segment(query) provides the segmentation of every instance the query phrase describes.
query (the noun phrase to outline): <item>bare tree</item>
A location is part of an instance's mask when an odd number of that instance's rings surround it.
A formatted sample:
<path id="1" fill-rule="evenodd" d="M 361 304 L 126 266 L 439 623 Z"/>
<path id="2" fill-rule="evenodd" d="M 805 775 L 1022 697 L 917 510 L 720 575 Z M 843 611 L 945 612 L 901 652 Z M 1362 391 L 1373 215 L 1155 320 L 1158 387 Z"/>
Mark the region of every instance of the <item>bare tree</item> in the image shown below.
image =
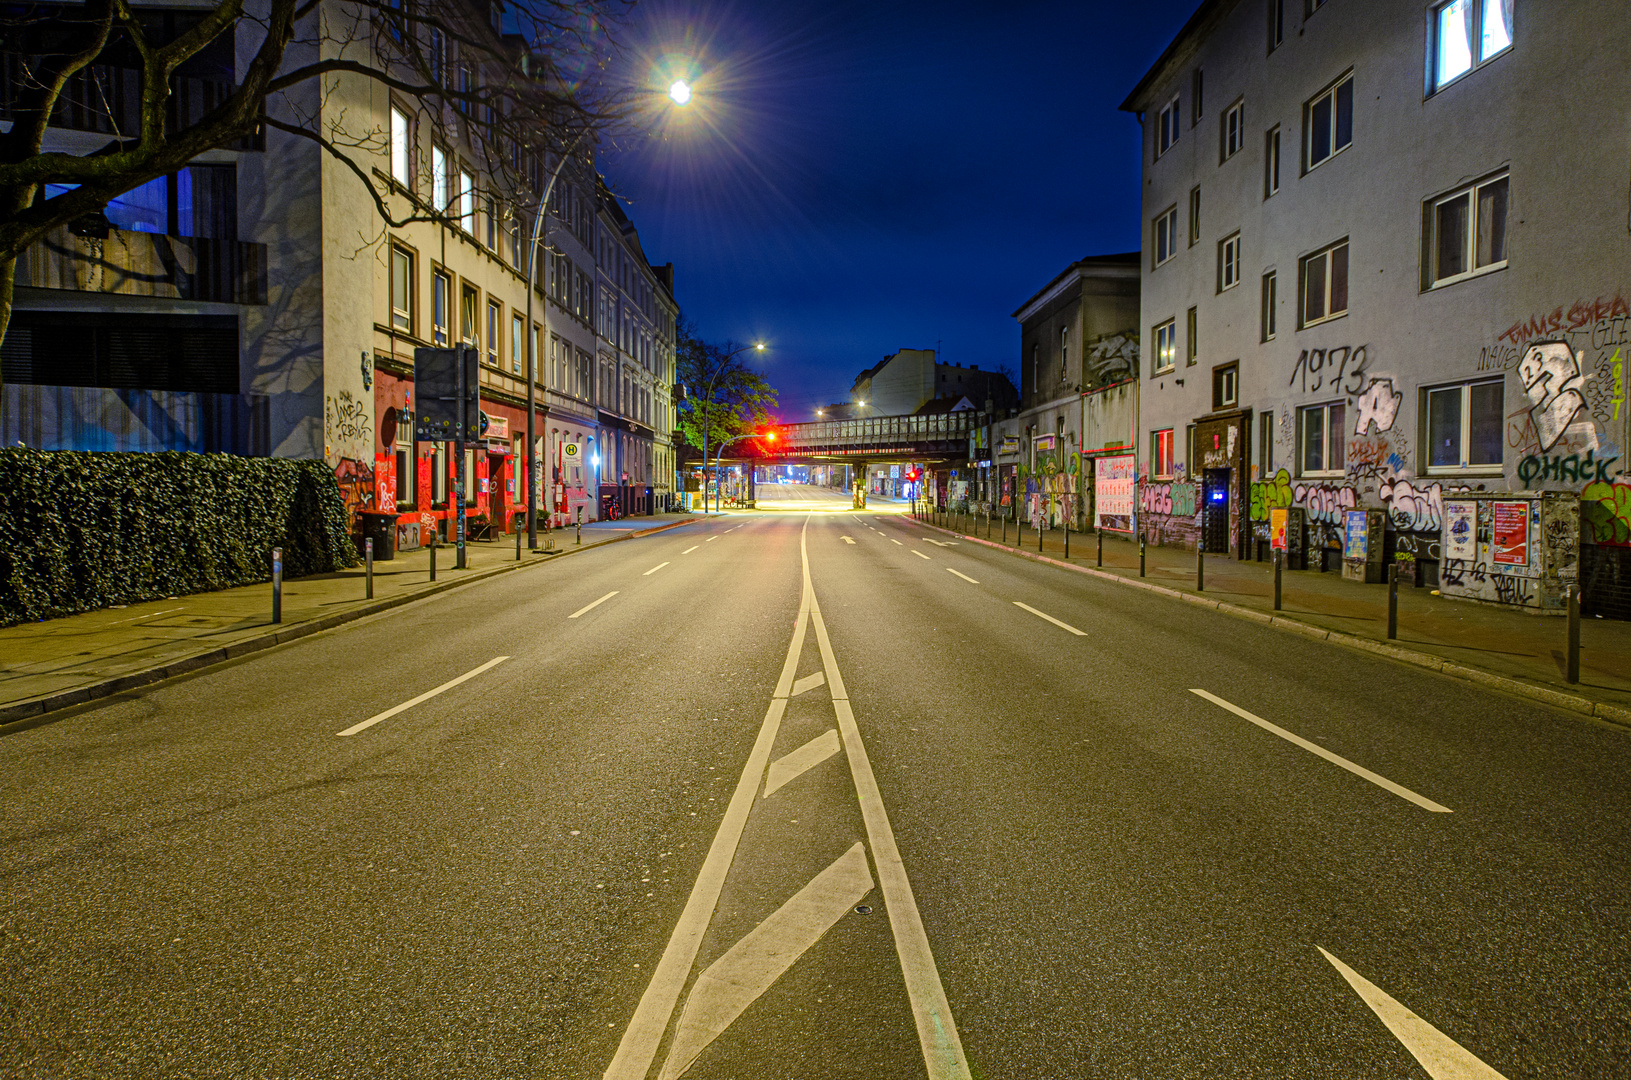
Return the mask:
<path id="1" fill-rule="evenodd" d="M 596 139 L 628 116 L 633 95 L 606 78 L 617 47 L 612 35 L 633 0 L 316 0 L 225 0 L 197 9 L 149 9 L 124 0 L 87 0 L 82 4 L 41 4 L 0 17 L 0 117 L 13 123 L 0 137 L 0 342 L 10 322 L 19 256 L 60 228 L 107 229 L 106 208 L 117 196 L 182 168 L 204 151 L 235 146 L 273 130 L 313 142 L 345 165 L 370 194 L 383 225 L 456 219 L 461 192 L 442 199 L 418 197 L 370 167 L 391 137 L 372 117 L 358 124 L 323 106 L 350 80 L 364 80 L 414 104 L 415 123 L 428 124 L 434 139 L 472 154 L 520 229 L 520 214 L 534 205 L 559 161 L 592 152 Z M 105 135 L 90 153 L 50 149 L 54 128 Z"/>

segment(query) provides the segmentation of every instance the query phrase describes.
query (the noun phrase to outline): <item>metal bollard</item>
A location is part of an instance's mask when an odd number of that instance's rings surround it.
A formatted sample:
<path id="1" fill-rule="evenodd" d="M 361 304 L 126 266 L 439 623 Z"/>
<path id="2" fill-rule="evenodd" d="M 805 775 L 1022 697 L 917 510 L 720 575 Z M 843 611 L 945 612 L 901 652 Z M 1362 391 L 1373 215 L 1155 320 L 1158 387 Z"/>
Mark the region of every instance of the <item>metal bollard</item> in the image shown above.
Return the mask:
<path id="1" fill-rule="evenodd" d="M 1388 603 L 1387 636 L 1388 640 L 1395 640 L 1397 636 L 1398 569 L 1398 563 L 1394 562 L 1388 565 Z"/>
<path id="2" fill-rule="evenodd" d="M 1204 592 L 1204 539 L 1198 539 L 1197 545 L 1196 584 L 1197 592 Z"/>
<path id="3" fill-rule="evenodd" d="M 1097 536 L 1097 566 L 1102 568 L 1103 564 L 1103 528 L 1101 526 L 1095 529 Z"/>
<path id="4" fill-rule="evenodd" d="M 1139 575 L 1141 578 L 1146 576 L 1146 542 L 1145 538 L 1141 536 L 1139 542 Z"/>
<path id="5" fill-rule="evenodd" d="M 1070 556 L 1070 524 L 1068 516 L 1064 523 L 1064 557 L 1068 560 Z"/>
<path id="6" fill-rule="evenodd" d="M 581 518 L 576 524 L 575 544 L 581 545 L 581 533 L 582 523 Z"/>
<path id="7" fill-rule="evenodd" d="M 1044 519 L 1039 517 L 1037 524 L 1038 546 L 1039 555 L 1043 550 Z"/>
<path id="8" fill-rule="evenodd" d="M 365 565 L 366 599 L 372 599 L 374 595 L 373 578 L 373 538 L 365 538 Z"/>
<path id="9" fill-rule="evenodd" d="M 272 621 L 275 624 L 281 623 L 281 609 L 282 569 L 281 548 L 273 547 L 272 552 Z"/>
<path id="10" fill-rule="evenodd" d="M 1276 550 L 1274 554 L 1273 603 L 1273 610 L 1278 611 L 1282 609 L 1282 572 L 1284 559 L 1282 551 Z"/>
<path id="11" fill-rule="evenodd" d="M 430 544 L 428 545 L 429 555 L 429 580 L 433 582 L 436 580 L 437 562 L 435 535 L 433 534 Z"/>
<path id="12" fill-rule="evenodd" d="M 516 539 L 516 561 L 521 561 L 522 556 L 521 552 L 522 544 L 521 536 L 523 531 L 518 520 L 515 527 Z"/>
<path id="13" fill-rule="evenodd" d="M 1577 684 L 1579 680 L 1580 622 L 1579 586 L 1571 583 L 1567 588 L 1567 634 L 1566 681 L 1570 684 Z"/>
<path id="14" fill-rule="evenodd" d="M 1007 543 L 1007 531 L 1008 517 L 1005 513 L 1002 518 L 1003 522 L 1003 526 L 1002 543 L 1006 545 Z"/>

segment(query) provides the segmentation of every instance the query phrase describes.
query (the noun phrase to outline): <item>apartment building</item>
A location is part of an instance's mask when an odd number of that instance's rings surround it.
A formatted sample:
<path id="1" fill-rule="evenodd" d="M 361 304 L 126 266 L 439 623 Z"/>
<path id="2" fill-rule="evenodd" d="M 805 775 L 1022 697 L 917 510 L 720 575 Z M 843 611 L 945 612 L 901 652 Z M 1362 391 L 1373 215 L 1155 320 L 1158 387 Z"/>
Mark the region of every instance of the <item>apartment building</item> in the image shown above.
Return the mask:
<path id="1" fill-rule="evenodd" d="M 1631 244 L 1624 120 L 1631 95 L 1603 41 L 1601 9 L 1531 0 L 1207 0 L 1122 104 L 1142 123 L 1144 248 L 1141 301 L 1144 342 L 1137 466 L 1145 487 L 1174 497 L 1144 502 L 1141 529 L 1153 539 L 1258 557 L 1272 507 L 1301 507 L 1315 557 L 1336 547 L 1346 510 L 1385 509 L 1387 556 L 1413 555 L 1427 575 L 1437 568 L 1444 499 L 1459 491 L 1578 491 L 1586 504 L 1582 573 L 1589 596 L 1593 566 L 1626 579 L 1627 523 L 1614 516 L 1628 442 L 1625 355 L 1631 348 Z"/>

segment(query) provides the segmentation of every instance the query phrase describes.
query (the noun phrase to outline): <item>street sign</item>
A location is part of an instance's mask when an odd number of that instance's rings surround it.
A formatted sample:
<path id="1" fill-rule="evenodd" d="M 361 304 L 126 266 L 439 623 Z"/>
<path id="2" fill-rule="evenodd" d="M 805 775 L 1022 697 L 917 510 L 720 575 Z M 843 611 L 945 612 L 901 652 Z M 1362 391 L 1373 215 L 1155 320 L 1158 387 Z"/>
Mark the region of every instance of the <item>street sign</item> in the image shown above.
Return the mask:
<path id="1" fill-rule="evenodd" d="M 451 348 L 416 348 L 415 353 L 415 387 L 417 395 L 414 438 L 418 441 L 446 441 L 457 442 L 478 437 L 480 426 L 478 353 L 473 347 L 461 345 Z"/>

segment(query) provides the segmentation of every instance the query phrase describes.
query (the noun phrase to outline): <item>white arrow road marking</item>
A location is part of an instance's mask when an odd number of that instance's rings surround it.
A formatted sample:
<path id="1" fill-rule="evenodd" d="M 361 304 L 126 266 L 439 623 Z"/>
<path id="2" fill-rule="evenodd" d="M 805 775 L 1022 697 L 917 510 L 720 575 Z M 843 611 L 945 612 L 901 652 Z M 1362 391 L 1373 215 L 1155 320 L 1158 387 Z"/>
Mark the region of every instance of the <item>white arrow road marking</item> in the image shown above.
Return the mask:
<path id="1" fill-rule="evenodd" d="M 914 549 L 912 553 L 920 557 L 925 559 L 929 559 L 930 557 L 923 553 Z"/>
<path id="2" fill-rule="evenodd" d="M 499 656 L 478 667 L 410 700 L 356 724 L 338 733 L 338 737 L 346 737 L 354 735 L 382 721 L 398 714 L 438 695 L 494 667 L 508 659 L 508 656 Z"/>
<path id="3" fill-rule="evenodd" d="M 1191 692 L 1306 750 L 1427 810 L 1438 813 L 1452 813 L 1449 809 L 1350 761 L 1316 744 L 1304 739 L 1204 690 L 1191 688 Z"/>
<path id="4" fill-rule="evenodd" d="M 925 536 L 921 538 L 928 542 L 936 545 L 942 547 L 957 546 L 957 542 L 950 542 L 942 541 Z"/>
<path id="5" fill-rule="evenodd" d="M 799 679 L 794 683 L 789 696 L 795 697 L 825 684 L 825 673 L 819 671 Z"/>
<path id="6" fill-rule="evenodd" d="M 648 576 L 671 564 L 669 561 L 665 561 L 645 572 L 644 572 L 642 576 Z"/>
<path id="7" fill-rule="evenodd" d="M 730 1024 L 874 887 L 863 845 L 859 841 L 699 976 L 684 1007 L 660 1080 L 673 1080 L 683 1074 L 696 1058 Z"/>
<path id="8" fill-rule="evenodd" d="M 980 582 L 952 568 L 947 568 L 949 572 L 970 583 L 977 584 Z"/>
<path id="9" fill-rule="evenodd" d="M 1433 1080 L 1507 1080 L 1503 1076 L 1325 950 L 1317 946 L 1325 958 L 1334 966 L 1377 1016 L 1416 1059 Z"/>
<path id="10" fill-rule="evenodd" d="M 575 619 L 583 615 L 612 597 L 618 594 L 618 590 L 614 590 L 594 601 L 568 616 L 569 619 Z"/>
<path id="11" fill-rule="evenodd" d="M 771 763 L 767 775 L 763 797 L 768 798 L 774 791 L 838 752 L 840 747 L 836 729 L 830 729 L 822 735 L 817 737 L 798 749 Z"/>
<path id="12" fill-rule="evenodd" d="M 848 536 L 842 536 L 840 537 L 846 544 L 853 545 L 855 544 L 855 540 Z"/>
<path id="13" fill-rule="evenodd" d="M 1062 628 L 1076 636 L 1087 636 L 1084 632 L 1052 616 L 1019 601 L 1014 601 L 1015 605 L 1049 622 Z"/>
<path id="14" fill-rule="evenodd" d="M 682 556 L 688 554 L 696 550 L 699 545 L 695 545 L 681 552 Z"/>

